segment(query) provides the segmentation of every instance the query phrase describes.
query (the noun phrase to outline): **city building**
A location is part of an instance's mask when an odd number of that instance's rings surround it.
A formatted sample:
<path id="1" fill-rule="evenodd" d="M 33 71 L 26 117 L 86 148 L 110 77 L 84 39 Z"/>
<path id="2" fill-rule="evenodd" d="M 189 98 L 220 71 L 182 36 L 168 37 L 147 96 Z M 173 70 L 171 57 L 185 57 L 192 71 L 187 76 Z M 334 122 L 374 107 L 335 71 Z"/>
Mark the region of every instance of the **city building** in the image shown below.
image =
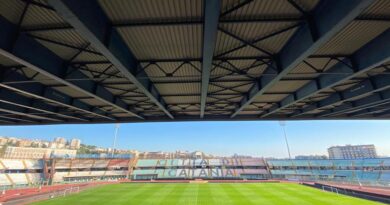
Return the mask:
<path id="1" fill-rule="evenodd" d="M 70 142 L 70 149 L 79 149 L 81 144 L 81 140 L 79 139 L 72 139 Z"/>
<path id="2" fill-rule="evenodd" d="M 377 158 L 377 155 L 375 146 L 371 144 L 372 145 L 353 145 L 337 146 L 333 146 L 329 148 L 328 149 L 329 159 L 358 159 L 373 158 Z"/>
<path id="3" fill-rule="evenodd" d="M 61 156 L 72 157 L 76 156 L 77 150 L 63 149 L 43 148 L 20 147 L 17 147 L 9 146 L 5 149 L 3 158 L 22 159 L 37 159 L 48 158 L 54 155 L 57 156 Z"/>
<path id="4" fill-rule="evenodd" d="M 21 139 L 23 140 L 19 140 L 16 144 L 16 146 L 21 147 L 31 147 L 32 145 L 32 141 L 31 140 L 27 140 Z"/>
<path id="5" fill-rule="evenodd" d="M 66 144 L 64 144 L 56 142 L 49 142 L 48 147 L 49 148 L 56 149 L 60 149 L 65 148 Z"/>
<path id="6" fill-rule="evenodd" d="M 4 137 L 0 137 L 0 146 L 6 145 L 8 141 L 8 139 Z"/>
<path id="7" fill-rule="evenodd" d="M 54 140 L 54 142 L 58 143 L 59 144 L 66 144 L 67 140 L 64 138 L 60 137 L 56 137 Z"/>

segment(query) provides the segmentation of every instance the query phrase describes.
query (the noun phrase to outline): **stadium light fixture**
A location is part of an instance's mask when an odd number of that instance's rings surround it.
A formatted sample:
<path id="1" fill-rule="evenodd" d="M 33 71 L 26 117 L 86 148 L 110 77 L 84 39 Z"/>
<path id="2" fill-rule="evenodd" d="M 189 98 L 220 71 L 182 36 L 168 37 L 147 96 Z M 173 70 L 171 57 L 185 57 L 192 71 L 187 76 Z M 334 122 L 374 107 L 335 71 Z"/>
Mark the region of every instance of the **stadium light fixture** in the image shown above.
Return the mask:
<path id="1" fill-rule="evenodd" d="M 279 121 L 279 123 L 283 131 L 286 144 L 289 157 L 290 161 L 291 159 L 291 157 L 289 145 L 285 129 L 286 122 L 284 121 Z"/>
<path id="2" fill-rule="evenodd" d="M 115 130 L 113 143 L 112 150 L 112 157 L 115 153 L 115 150 L 116 146 L 117 136 L 120 125 L 121 124 L 115 124 Z"/>

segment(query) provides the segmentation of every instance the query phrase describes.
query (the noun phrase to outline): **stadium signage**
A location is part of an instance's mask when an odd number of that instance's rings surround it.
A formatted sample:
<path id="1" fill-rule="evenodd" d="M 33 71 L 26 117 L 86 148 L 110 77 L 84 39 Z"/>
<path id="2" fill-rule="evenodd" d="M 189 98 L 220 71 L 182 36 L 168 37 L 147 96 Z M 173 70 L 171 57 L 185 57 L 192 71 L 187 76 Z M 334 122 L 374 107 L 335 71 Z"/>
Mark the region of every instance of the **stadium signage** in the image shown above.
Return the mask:
<path id="1" fill-rule="evenodd" d="M 235 177 L 237 176 L 233 169 L 225 169 L 217 168 L 209 169 L 204 168 L 200 169 L 170 169 L 166 171 L 166 175 L 173 178 L 177 177 L 180 178 L 198 178 L 217 177 L 222 177 L 226 178 L 231 177 Z"/>
<path id="2" fill-rule="evenodd" d="M 173 166 L 179 166 L 194 167 L 192 168 L 199 167 L 207 167 L 211 165 L 220 165 L 224 166 L 233 165 L 241 165 L 239 159 L 233 158 L 223 158 L 221 159 L 210 159 L 212 160 L 204 159 L 189 159 L 173 160 L 163 159 L 157 160 L 156 166 L 158 167 Z"/>

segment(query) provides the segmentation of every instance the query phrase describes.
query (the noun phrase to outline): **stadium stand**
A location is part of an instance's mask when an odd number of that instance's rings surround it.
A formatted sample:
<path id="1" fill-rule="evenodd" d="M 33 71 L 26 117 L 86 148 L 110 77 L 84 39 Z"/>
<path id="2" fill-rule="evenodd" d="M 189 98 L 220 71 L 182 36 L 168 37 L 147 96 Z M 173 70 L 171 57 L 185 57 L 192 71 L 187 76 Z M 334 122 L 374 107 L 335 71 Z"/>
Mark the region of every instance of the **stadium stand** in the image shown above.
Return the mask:
<path id="1" fill-rule="evenodd" d="M 327 180 L 348 182 L 367 183 L 389 183 L 389 177 L 386 177 L 390 168 L 390 158 L 383 158 L 381 159 L 370 159 L 348 160 L 268 160 L 267 163 L 273 178 L 303 180 Z"/>
<path id="2" fill-rule="evenodd" d="M 90 159 L 74 159 L 76 160 L 71 160 L 71 168 L 73 169 L 77 168 L 82 169 L 90 169 L 93 165 L 94 160 Z"/>
<path id="3" fill-rule="evenodd" d="M 25 165 L 26 165 L 26 168 L 30 170 L 32 169 L 36 169 L 40 170 L 43 169 L 43 161 L 41 160 L 23 160 Z"/>
<path id="4" fill-rule="evenodd" d="M 44 177 L 42 174 L 43 173 L 27 173 L 26 175 L 29 180 L 31 184 L 39 184 L 43 181 Z"/>
<path id="5" fill-rule="evenodd" d="M 109 160 L 95 160 L 93 164 L 92 168 L 104 168 L 108 166 Z"/>
<path id="6" fill-rule="evenodd" d="M 128 159 L 113 159 L 108 162 L 108 166 L 107 167 L 111 169 L 126 168 L 129 166 L 130 160 Z"/>
<path id="7" fill-rule="evenodd" d="M 56 183 L 60 183 L 64 181 L 65 176 L 68 176 L 68 172 L 56 172 L 53 176 L 53 182 Z"/>
<path id="8" fill-rule="evenodd" d="M 3 159 L 1 160 L 3 165 L 5 169 L 12 170 L 22 170 L 26 168 L 23 163 L 23 160 L 5 159 Z"/>
<path id="9" fill-rule="evenodd" d="M 266 164 L 264 160 L 259 158 L 242 159 L 240 158 L 221 158 L 219 159 L 142 159 L 138 160 L 135 169 L 132 173 L 132 179 L 138 180 L 153 179 L 196 179 L 200 178 L 207 179 L 238 179 L 242 178 L 249 179 L 265 179 L 269 178 L 269 174 L 266 168 Z"/>
<path id="10" fill-rule="evenodd" d="M 59 159 L 54 160 L 54 161 L 56 169 L 70 169 L 71 163 L 70 165 L 71 161 L 67 159 Z"/>
<path id="11" fill-rule="evenodd" d="M 27 179 L 26 174 L 20 173 L 11 173 L 13 174 L 8 174 L 11 179 L 13 184 L 18 185 L 20 185 L 29 184 Z"/>
<path id="12" fill-rule="evenodd" d="M 96 159 L 94 158 L 90 159 L 84 158 L 79 159 L 53 159 L 53 168 L 55 171 L 52 177 L 53 183 L 72 182 L 81 182 L 95 180 L 105 180 L 122 179 L 128 177 L 128 171 L 130 160 L 128 159 Z"/>
<path id="13" fill-rule="evenodd" d="M 9 181 L 9 179 L 7 175 L 9 174 L 1 174 L 0 172 L 0 186 L 9 186 L 13 184 Z"/>
<path id="14" fill-rule="evenodd" d="M 260 158 L 222 158 L 200 159 L 132 159 L 117 158 L 113 159 L 105 158 L 101 159 L 97 158 L 88 158 L 84 157 L 79 159 L 58 159 L 60 158 L 35 160 L 27 159 L 0 159 L 0 188 L 10 188 L 24 186 L 32 186 L 44 183 L 60 184 L 63 183 L 79 183 L 93 181 L 126 179 L 135 180 L 192 180 L 196 179 L 219 180 L 260 180 L 267 179 L 303 181 L 329 181 L 341 183 L 347 183 L 377 185 L 390 185 L 390 158 L 355 160 L 291 160 L 273 159 L 267 160 Z"/>
<path id="15" fill-rule="evenodd" d="M 381 181 L 389 181 L 390 183 L 390 171 L 388 170 L 386 171 L 382 171 L 379 178 Z"/>

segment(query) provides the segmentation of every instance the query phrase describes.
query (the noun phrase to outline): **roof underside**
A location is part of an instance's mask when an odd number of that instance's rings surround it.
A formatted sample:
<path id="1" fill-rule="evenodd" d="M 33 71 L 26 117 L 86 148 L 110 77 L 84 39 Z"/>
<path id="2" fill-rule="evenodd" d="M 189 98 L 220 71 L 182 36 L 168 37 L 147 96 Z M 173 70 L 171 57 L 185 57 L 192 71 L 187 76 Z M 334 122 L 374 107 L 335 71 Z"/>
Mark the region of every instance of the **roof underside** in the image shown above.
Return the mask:
<path id="1" fill-rule="evenodd" d="M 146 0 L 84 0 L 0 0 L 0 125 L 35 124 L 92 123 L 210 120 L 277 120 L 322 119 L 390 119 L 390 0 L 226 0 L 168 0 L 164 1 Z"/>

